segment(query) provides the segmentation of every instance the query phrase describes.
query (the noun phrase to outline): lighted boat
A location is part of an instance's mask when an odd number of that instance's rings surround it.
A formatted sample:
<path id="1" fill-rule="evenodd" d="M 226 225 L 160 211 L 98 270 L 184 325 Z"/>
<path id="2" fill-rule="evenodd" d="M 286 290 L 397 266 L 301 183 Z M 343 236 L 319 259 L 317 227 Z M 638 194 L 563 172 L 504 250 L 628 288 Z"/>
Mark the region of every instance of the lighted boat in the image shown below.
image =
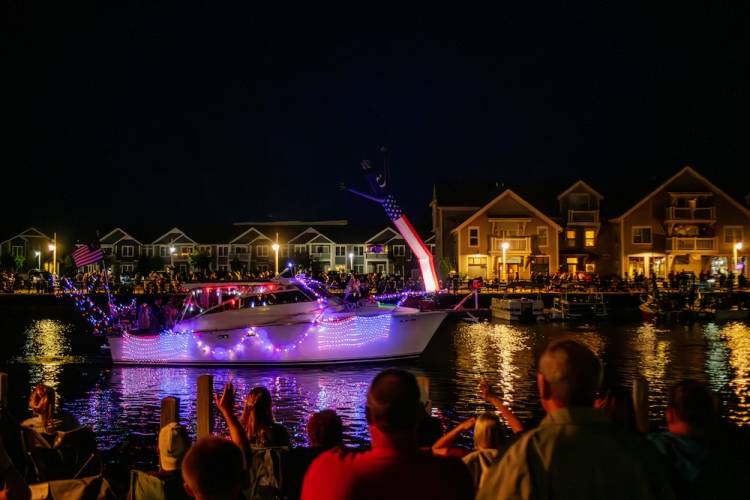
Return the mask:
<path id="1" fill-rule="evenodd" d="M 115 363 L 132 364 L 306 364 L 366 362 L 416 357 L 422 353 L 446 316 L 444 311 L 422 311 L 418 309 L 379 303 L 373 300 L 348 303 L 330 295 L 320 284 L 299 277 L 254 283 L 221 283 L 188 285 L 189 293 L 179 318 L 171 330 L 160 332 L 122 330 L 108 336 L 112 358 Z"/>

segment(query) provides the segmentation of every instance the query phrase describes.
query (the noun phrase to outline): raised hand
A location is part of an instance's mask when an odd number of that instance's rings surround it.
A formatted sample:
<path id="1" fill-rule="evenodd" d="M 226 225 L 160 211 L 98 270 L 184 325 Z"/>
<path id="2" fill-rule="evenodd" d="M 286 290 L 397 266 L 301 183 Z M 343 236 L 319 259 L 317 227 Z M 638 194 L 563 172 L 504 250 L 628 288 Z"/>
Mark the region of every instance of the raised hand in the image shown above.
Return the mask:
<path id="1" fill-rule="evenodd" d="M 224 387 L 223 393 L 220 398 L 217 394 L 214 394 L 214 400 L 217 407 L 223 414 L 232 413 L 234 410 L 235 398 L 236 392 L 231 382 L 228 382 Z"/>

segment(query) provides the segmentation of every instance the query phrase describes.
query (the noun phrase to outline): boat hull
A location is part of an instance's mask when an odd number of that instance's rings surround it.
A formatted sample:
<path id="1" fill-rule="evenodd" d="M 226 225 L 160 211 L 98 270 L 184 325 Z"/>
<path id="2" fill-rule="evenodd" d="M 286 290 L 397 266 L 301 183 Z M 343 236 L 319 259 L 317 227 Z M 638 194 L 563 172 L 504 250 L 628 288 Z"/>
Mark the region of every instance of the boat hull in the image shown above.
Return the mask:
<path id="1" fill-rule="evenodd" d="M 422 353 L 447 314 L 442 311 L 423 312 L 408 310 L 370 314 L 339 314 L 314 322 L 285 323 L 206 332 L 166 332 L 150 335 L 136 335 L 126 332 L 108 337 L 113 362 L 117 364 L 158 365 L 223 365 L 242 364 L 246 365 L 319 364 L 364 362 L 417 357 Z"/>

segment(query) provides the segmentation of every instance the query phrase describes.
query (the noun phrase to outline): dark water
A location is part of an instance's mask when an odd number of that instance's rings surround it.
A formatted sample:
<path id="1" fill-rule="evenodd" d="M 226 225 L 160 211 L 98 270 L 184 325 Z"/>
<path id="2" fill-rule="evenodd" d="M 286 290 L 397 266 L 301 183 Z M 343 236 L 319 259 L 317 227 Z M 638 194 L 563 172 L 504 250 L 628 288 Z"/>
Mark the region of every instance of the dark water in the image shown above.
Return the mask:
<path id="1" fill-rule="evenodd" d="M 159 401 L 166 396 L 178 396 L 182 418 L 193 431 L 196 380 L 199 374 L 212 373 L 217 390 L 225 382 L 233 379 L 242 398 L 255 385 L 267 386 L 275 399 L 275 417 L 286 425 L 296 443 L 305 443 L 305 421 L 316 409 L 333 408 L 344 418 L 349 444 L 365 444 L 368 440 L 364 414 L 365 392 L 372 377 L 387 365 L 358 365 L 312 368 L 113 367 L 99 349 L 102 340 L 91 335 L 77 315 L 62 302 L 24 307 L 1 307 L 0 367 L 11 375 L 10 406 L 17 417 L 27 416 L 25 399 L 31 387 L 40 381 L 55 387 L 61 397 L 63 408 L 94 428 L 103 449 L 112 449 L 140 433 L 150 440 L 157 433 Z M 660 426 L 667 387 L 680 379 L 693 378 L 706 382 L 721 395 L 724 416 L 738 426 L 750 426 L 750 326 L 738 323 L 664 327 L 616 322 L 588 326 L 557 324 L 522 326 L 499 323 L 473 324 L 453 321 L 444 323 L 419 361 L 399 365 L 429 378 L 434 412 L 447 426 L 487 408 L 475 391 L 481 376 L 488 379 L 522 420 L 532 422 L 542 417 L 536 394 L 534 361 L 540 348 L 549 340 L 566 334 L 587 344 L 604 359 L 606 383 L 629 386 L 634 375 L 643 375 L 651 384 L 651 420 Z"/>

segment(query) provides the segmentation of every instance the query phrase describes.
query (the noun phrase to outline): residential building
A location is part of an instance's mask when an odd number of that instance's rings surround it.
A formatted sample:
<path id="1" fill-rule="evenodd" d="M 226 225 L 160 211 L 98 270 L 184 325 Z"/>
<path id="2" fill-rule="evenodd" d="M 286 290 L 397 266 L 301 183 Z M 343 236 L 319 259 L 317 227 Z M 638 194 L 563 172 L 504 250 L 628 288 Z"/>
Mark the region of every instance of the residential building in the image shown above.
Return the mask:
<path id="1" fill-rule="evenodd" d="M 744 243 L 743 249 L 738 252 L 738 260 L 748 256 L 749 246 L 745 240 L 750 233 L 750 209 L 744 206 L 690 167 L 685 167 L 612 221 L 617 236 L 615 246 L 620 274 L 632 277 L 636 274 L 664 276 L 671 272 L 729 272 L 733 267 L 735 247 L 736 243 Z"/>
<path id="2" fill-rule="evenodd" d="M 499 279 L 515 278 L 528 279 L 532 273 L 555 273 L 558 268 L 558 237 L 562 227 L 511 189 L 505 189 L 493 199 L 474 212 L 451 231 L 454 244 L 457 268 L 457 272 L 470 278 Z"/>
<path id="3" fill-rule="evenodd" d="M 560 252 L 559 260 L 561 269 L 570 273 L 584 272 L 597 273 L 604 276 L 618 273 L 613 252 L 613 233 L 611 225 L 606 223 L 603 219 L 600 205 L 604 197 L 592 187 L 580 179 L 557 196 L 560 216 L 559 220 L 563 228 L 559 244 Z"/>
<path id="4" fill-rule="evenodd" d="M 37 268 L 41 262 L 41 269 L 51 270 L 53 258 L 53 251 L 49 248 L 54 239 L 47 234 L 34 227 L 28 227 L 18 232 L 12 231 L 13 234 L 3 241 L 0 242 L 0 255 L 5 256 L 10 256 L 15 259 L 18 257 L 23 257 L 23 268 Z"/>

